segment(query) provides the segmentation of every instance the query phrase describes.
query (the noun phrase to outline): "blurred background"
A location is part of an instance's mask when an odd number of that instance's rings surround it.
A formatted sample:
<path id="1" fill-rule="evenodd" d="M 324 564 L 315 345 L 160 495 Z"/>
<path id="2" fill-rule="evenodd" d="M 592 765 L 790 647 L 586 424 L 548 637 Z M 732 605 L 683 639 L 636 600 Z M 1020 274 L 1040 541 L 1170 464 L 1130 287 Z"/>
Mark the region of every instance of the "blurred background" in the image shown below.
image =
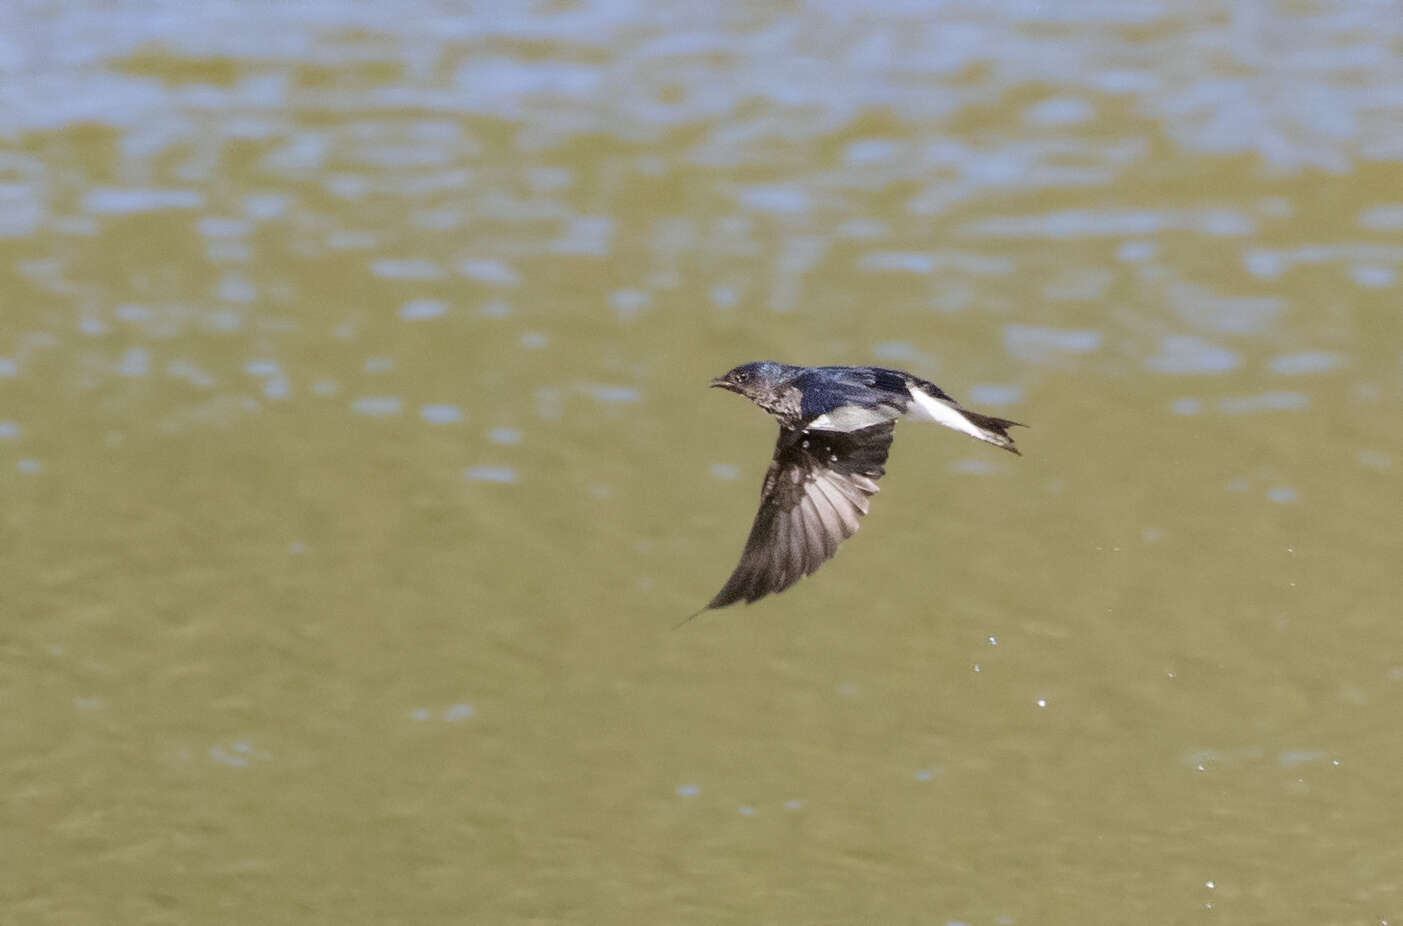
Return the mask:
<path id="1" fill-rule="evenodd" d="M 1403 919 L 1401 553 L 1403 410 L 1403 18 L 1392 2 L 635 2 L 32 2 L 10 2 L 0 14 L 0 912 L 5 923 L 1188 923 L 1385 924 Z M 975 409 L 1027 422 L 1020 459 L 941 428 L 902 426 L 867 525 L 822 571 L 781 595 L 672 626 L 715 594 L 738 558 L 773 445 L 774 423 L 707 379 L 752 359 L 899 366 L 935 381 Z"/>

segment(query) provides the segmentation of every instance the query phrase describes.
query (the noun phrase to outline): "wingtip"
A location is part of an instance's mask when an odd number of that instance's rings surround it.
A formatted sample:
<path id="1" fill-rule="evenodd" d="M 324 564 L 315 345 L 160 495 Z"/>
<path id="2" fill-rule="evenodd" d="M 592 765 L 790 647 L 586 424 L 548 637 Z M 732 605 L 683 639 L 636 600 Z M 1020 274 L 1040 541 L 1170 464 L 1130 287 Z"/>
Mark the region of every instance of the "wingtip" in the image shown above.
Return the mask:
<path id="1" fill-rule="evenodd" d="M 709 604 L 685 617 L 674 625 L 672 629 L 677 630 L 689 623 L 706 611 L 713 609 L 714 605 Z"/>

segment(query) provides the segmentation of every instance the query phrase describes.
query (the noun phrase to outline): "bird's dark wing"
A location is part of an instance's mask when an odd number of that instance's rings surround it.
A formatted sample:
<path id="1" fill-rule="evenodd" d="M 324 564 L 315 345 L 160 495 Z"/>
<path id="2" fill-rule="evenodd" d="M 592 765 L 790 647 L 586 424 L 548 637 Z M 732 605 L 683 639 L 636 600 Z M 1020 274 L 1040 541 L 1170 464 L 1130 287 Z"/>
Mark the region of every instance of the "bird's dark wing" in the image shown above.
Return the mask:
<path id="1" fill-rule="evenodd" d="M 774 458 L 764 480 L 761 503 L 738 566 L 707 608 L 720 608 L 742 600 L 752 602 L 768 594 L 784 590 L 804 576 L 812 573 L 835 553 L 840 542 L 857 532 L 860 517 L 868 512 L 869 497 L 878 491 L 876 480 L 882 476 L 895 425 L 890 421 L 851 432 L 809 431 L 781 427 Z"/>

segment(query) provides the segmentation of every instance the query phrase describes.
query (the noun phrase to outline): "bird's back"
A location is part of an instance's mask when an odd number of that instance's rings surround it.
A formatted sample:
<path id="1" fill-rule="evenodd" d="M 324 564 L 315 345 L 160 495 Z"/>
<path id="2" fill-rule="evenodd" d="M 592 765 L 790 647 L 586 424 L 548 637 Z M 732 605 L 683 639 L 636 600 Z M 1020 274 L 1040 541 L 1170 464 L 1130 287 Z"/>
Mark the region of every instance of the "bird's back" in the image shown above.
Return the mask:
<path id="1" fill-rule="evenodd" d="M 792 382 L 802 393 L 802 413 L 805 418 L 812 418 L 832 411 L 846 405 L 870 406 L 880 404 L 891 404 L 903 409 L 909 396 L 907 386 L 910 376 L 899 371 L 874 367 L 824 366 L 807 369 Z"/>

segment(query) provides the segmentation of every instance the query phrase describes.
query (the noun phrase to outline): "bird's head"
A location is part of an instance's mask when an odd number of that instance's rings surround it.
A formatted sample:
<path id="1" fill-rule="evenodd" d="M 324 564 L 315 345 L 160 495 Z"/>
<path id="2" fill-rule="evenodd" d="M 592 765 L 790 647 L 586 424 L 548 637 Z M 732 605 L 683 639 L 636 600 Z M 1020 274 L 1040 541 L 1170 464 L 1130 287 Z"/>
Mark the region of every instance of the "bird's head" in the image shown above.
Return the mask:
<path id="1" fill-rule="evenodd" d="M 766 361 L 749 363 L 738 366 L 711 381 L 711 386 L 735 392 L 758 402 L 770 397 L 783 382 L 786 369 L 784 364 Z"/>

